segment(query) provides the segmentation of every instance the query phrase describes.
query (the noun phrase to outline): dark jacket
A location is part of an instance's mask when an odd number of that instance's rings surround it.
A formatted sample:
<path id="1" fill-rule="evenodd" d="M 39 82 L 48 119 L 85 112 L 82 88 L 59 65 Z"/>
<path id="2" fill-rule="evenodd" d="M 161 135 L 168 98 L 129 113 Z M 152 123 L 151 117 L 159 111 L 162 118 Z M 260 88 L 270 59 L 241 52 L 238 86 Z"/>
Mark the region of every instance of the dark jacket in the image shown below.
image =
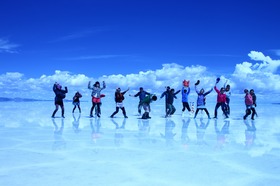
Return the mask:
<path id="1" fill-rule="evenodd" d="M 57 88 L 57 84 L 54 84 L 53 86 L 53 90 L 56 96 L 55 97 L 55 101 L 64 101 L 62 100 L 66 97 L 66 93 L 68 93 L 68 90 L 66 86 L 65 89 L 66 90 L 60 89 Z"/>

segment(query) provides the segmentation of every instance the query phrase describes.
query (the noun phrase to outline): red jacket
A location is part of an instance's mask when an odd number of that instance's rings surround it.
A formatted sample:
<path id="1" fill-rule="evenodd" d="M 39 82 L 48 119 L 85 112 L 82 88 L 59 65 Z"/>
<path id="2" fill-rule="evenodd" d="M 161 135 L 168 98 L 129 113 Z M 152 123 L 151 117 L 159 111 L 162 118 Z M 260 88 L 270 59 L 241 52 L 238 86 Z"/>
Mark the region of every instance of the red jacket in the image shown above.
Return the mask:
<path id="1" fill-rule="evenodd" d="M 220 103 L 226 103 L 226 94 L 220 92 L 220 90 L 218 90 L 216 86 L 214 88 L 218 95 L 217 96 L 217 102 Z"/>

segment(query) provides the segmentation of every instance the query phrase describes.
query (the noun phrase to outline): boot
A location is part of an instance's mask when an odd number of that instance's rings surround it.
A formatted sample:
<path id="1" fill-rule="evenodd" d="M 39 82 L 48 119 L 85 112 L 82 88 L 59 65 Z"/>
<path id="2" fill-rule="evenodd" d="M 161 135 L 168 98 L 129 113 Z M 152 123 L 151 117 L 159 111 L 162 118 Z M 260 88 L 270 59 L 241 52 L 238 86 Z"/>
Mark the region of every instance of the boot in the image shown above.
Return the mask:
<path id="1" fill-rule="evenodd" d="M 142 119 L 148 119 L 149 115 L 149 114 L 150 113 L 146 112 L 142 115 Z"/>

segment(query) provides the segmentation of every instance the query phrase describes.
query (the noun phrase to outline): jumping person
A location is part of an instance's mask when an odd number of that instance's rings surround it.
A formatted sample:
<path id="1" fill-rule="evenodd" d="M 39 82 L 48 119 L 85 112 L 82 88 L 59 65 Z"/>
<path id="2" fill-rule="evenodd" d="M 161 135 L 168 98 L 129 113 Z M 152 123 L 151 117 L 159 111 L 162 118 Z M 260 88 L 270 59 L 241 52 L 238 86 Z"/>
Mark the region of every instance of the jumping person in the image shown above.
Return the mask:
<path id="1" fill-rule="evenodd" d="M 72 111 L 73 114 L 76 108 L 77 106 L 79 110 L 79 113 L 81 113 L 80 102 L 80 98 L 83 96 L 77 91 L 74 96 L 73 98 L 73 102 L 72 102 L 74 106 L 73 110 Z"/>
<path id="2" fill-rule="evenodd" d="M 253 99 L 251 95 L 247 89 L 244 90 L 245 95 L 244 99 L 245 98 L 246 113 L 243 117 L 244 120 L 246 120 L 246 118 L 250 115 L 251 115 L 251 119 L 254 120 L 255 112 L 256 114 L 255 109 L 253 105 Z M 252 112 L 252 116 L 251 114 Z"/>
<path id="3" fill-rule="evenodd" d="M 55 115 L 58 110 L 59 106 L 61 107 L 62 114 L 62 118 L 64 118 L 64 105 L 63 100 L 66 96 L 66 93 L 68 93 L 68 90 L 66 86 L 64 90 L 63 90 L 61 85 L 57 83 L 56 82 L 53 86 L 53 90 L 55 94 L 55 100 L 54 98 L 55 104 L 55 110 L 53 111 L 52 118 L 55 118 Z"/>
<path id="4" fill-rule="evenodd" d="M 205 99 L 206 99 L 206 95 L 208 95 L 211 91 L 212 93 L 213 88 L 212 87 L 209 91 L 205 92 L 203 88 L 198 91 L 197 86 L 200 82 L 199 79 L 195 84 L 195 90 L 198 96 L 197 101 L 197 107 L 194 118 L 195 119 L 199 111 L 200 110 L 204 110 L 206 113 L 208 117 L 208 119 L 211 119 L 208 111 L 205 105 L 206 104 Z"/>
<path id="5" fill-rule="evenodd" d="M 125 118 L 128 118 L 126 114 L 125 108 L 123 104 L 123 102 L 124 98 L 125 100 L 124 95 L 129 89 L 129 88 L 125 91 L 123 92 L 122 93 L 120 88 L 117 88 L 115 94 L 116 110 L 110 117 L 113 118 L 115 114 L 116 114 L 120 111 L 118 110 L 121 109 Z"/>
<path id="6" fill-rule="evenodd" d="M 151 95 L 146 96 L 141 102 L 141 104 L 142 104 L 145 111 L 143 115 L 142 114 L 142 119 L 150 119 L 151 117 L 150 118 L 149 114 L 151 110 L 150 107 L 150 103 L 157 100 L 157 96 L 155 95 L 149 94 Z"/>
<path id="7" fill-rule="evenodd" d="M 167 93 L 166 105 L 167 103 L 167 112 L 165 116 L 167 118 L 168 116 L 172 116 L 175 113 L 176 109 L 173 104 L 174 100 L 175 97 L 177 100 L 176 94 L 177 94 L 181 91 L 179 90 L 175 92 L 174 91 L 176 90 L 172 89 Z"/>
<path id="8" fill-rule="evenodd" d="M 182 107 L 183 105 L 182 112 L 182 116 L 184 116 L 184 112 L 186 108 L 187 109 L 189 113 L 190 114 L 191 114 L 191 110 L 188 102 L 188 96 L 190 92 L 189 81 L 184 80 L 183 82 L 183 86 L 181 91 L 182 97 Z"/>
<path id="9" fill-rule="evenodd" d="M 88 85 L 88 89 L 92 90 L 91 97 L 92 95 L 92 106 L 90 112 L 90 117 L 93 117 L 93 111 L 96 105 L 97 107 L 97 114 L 96 112 L 97 117 L 100 117 L 101 115 L 101 110 L 100 108 L 101 104 L 101 100 L 100 93 L 104 88 L 105 90 L 106 86 L 105 81 L 103 81 L 103 87 L 100 87 L 100 84 L 97 80 L 95 83 L 91 88 L 91 81 L 89 81 Z"/>
<path id="10" fill-rule="evenodd" d="M 139 90 L 139 92 L 137 94 L 133 95 L 130 94 L 129 96 L 135 97 L 139 97 L 138 112 L 139 115 L 141 115 L 141 110 L 143 106 L 142 102 L 144 98 L 148 95 L 149 95 L 151 94 L 147 92 L 142 88 L 144 87 L 140 87 Z"/>
<path id="11" fill-rule="evenodd" d="M 221 106 L 223 113 L 227 119 L 228 117 L 228 115 L 226 111 L 226 94 L 223 92 L 225 92 L 225 88 L 223 87 L 219 90 L 218 91 L 217 85 L 218 81 L 216 81 L 216 83 L 214 87 L 214 88 L 217 93 L 217 102 L 215 108 L 214 114 L 214 118 L 217 119 L 217 111 L 220 106 Z"/>
<path id="12" fill-rule="evenodd" d="M 231 92 L 230 88 L 231 88 L 229 84 L 227 84 L 227 80 L 224 85 L 225 91 L 224 93 L 226 94 L 226 105 L 225 109 L 227 114 L 230 115 L 230 105 L 229 107 Z"/>
<path id="13" fill-rule="evenodd" d="M 165 111 L 167 115 L 167 108 L 168 110 L 167 105 L 168 96 L 170 91 L 170 87 L 168 85 L 166 88 L 166 91 L 165 91 L 161 94 L 160 99 L 164 97 L 165 95 Z"/>
<path id="14" fill-rule="evenodd" d="M 257 98 L 254 92 L 254 89 L 251 89 L 250 92 L 251 95 L 253 100 L 253 106 L 255 109 L 255 114 L 258 118 L 258 115 L 256 111 L 257 104 L 256 103 Z"/>

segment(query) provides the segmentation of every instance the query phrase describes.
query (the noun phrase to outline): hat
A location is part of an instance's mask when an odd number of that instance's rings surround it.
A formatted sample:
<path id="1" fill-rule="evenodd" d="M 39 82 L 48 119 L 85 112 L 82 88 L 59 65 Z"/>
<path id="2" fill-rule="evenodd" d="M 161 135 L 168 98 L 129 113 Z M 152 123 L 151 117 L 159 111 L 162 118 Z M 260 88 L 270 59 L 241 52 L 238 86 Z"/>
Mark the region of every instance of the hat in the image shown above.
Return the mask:
<path id="1" fill-rule="evenodd" d="M 153 95 L 152 98 L 153 101 L 156 101 L 157 100 L 157 96 L 155 95 Z"/>
<path id="2" fill-rule="evenodd" d="M 196 80 L 198 81 L 194 84 L 197 85 L 200 83 L 200 80 Z"/>
<path id="3" fill-rule="evenodd" d="M 188 87 L 189 85 L 189 81 L 185 80 L 183 82 L 183 86 Z"/>

